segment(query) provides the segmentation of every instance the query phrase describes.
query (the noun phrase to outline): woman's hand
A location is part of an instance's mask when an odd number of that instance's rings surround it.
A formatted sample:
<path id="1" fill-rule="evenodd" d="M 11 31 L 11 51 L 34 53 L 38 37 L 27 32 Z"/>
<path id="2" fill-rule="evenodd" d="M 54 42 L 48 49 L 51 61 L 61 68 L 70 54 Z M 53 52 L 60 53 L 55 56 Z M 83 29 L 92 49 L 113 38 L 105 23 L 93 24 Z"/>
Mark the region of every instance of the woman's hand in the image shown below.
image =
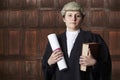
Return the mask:
<path id="1" fill-rule="evenodd" d="M 62 59 L 63 53 L 61 50 L 57 50 L 55 51 L 51 54 L 51 55 L 48 60 L 48 64 L 51 65 L 57 63 L 58 61 Z"/>
<path id="2" fill-rule="evenodd" d="M 92 66 L 96 64 L 96 59 L 93 58 L 90 52 L 90 50 L 88 54 L 90 55 L 86 56 L 80 56 L 79 63 L 80 65 L 87 66 Z"/>

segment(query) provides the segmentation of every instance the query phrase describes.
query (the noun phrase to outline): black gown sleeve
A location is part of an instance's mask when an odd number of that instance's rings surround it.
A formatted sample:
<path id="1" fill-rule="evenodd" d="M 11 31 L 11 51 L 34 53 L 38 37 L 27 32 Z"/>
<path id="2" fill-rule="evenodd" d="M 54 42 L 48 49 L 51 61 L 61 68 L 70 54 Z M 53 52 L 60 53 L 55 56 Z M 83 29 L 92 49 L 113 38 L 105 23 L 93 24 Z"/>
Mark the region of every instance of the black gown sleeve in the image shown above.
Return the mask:
<path id="1" fill-rule="evenodd" d="M 93 80 L 111 80 L 111 60 L 109 50 L 105 42 L 100 35 L 95 35 L 94 38 L 95 41 L 99 43 L 99 53 L 97 55 L 97 62 L 93 67 L 92 73 L 93 77 Z"/>
<path id="2" fill-rule="evenodd" d="M 49 66 L 47 62 L 49 58 L 52 53 L 52 50 L 49 43 L 48 43 L 46 47 L 42 61 L 42 68 L 43 72 L 44 80 L 52 80 L 52 78 L 54 74 L 55 66 L 57 65 L 53 65 Z"/>

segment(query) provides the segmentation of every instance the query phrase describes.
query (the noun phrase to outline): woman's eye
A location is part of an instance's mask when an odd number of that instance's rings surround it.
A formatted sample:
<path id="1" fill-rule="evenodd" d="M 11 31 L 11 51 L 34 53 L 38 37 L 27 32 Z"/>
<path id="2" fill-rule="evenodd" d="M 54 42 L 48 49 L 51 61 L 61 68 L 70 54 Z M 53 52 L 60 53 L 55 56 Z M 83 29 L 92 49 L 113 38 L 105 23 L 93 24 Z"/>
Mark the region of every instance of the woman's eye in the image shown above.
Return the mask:
<path id="1" fill-rule="evenodd" d="M 70 17 L 73 15 L 68 15 Z"/>
<path id="2" fill-rule="evenodd" d="M 78 17 L 82 17 L 79 15 L 75 16 Z"/>

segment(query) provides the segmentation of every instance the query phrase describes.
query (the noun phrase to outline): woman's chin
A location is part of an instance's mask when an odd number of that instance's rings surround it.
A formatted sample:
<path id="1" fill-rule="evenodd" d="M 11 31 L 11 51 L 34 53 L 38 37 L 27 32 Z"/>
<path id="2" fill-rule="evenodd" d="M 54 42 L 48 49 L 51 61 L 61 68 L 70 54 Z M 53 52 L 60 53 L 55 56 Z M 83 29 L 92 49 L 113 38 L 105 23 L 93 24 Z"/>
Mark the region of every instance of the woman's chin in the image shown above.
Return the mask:
<path id="1" fill-rule="evenodd" d="M 78 30 L 78 28 L 68 28 L 68 30 L 73 31 Z"/>

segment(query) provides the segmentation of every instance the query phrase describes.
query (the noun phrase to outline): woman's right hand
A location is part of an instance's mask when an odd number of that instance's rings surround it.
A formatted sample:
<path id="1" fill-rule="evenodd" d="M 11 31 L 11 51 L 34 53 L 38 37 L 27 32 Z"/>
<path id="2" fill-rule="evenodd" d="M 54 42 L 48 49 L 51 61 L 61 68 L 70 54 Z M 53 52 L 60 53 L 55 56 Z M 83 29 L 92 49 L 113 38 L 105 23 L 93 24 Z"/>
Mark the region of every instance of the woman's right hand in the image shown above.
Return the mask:
<path id="1" fill-rule="evenodd" d="M 48 60 L 48 63 L 51 67 L 51 65 L 56 63 L 60 60 L 62 59 L 63 53 L 61 50 L 55 50 L 51 55 Z"/>

